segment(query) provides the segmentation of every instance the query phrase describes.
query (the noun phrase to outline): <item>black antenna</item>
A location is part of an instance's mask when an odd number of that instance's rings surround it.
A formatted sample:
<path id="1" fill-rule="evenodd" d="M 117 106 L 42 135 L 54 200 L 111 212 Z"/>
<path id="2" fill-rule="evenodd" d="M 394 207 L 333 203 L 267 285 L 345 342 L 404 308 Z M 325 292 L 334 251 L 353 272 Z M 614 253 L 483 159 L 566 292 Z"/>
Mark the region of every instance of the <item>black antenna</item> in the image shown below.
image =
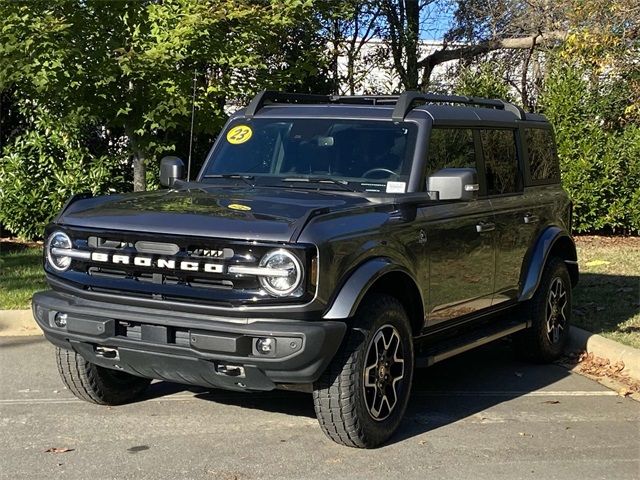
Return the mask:
<path id="1" fill-rule="evenodd" d="M 192 105 L 191 120 L 190 132 L 189 145 L 189 150 L 187 172 L 187 181 L 190 181 L 190 176 L 192 156 L 193 134 L 194 129 L 195 107 L 196 86 L 197 76 L 197 70 L 194 70 L 193 85 Z"/>

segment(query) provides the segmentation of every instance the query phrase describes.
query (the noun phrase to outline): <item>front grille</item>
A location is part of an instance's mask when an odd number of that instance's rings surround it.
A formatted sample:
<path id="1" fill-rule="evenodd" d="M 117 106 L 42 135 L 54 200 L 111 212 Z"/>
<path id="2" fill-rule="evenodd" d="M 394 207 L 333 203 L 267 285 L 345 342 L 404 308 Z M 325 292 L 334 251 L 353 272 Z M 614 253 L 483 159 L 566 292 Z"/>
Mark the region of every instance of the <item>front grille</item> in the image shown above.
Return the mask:
<path id="1" fill-rule="evenodd" d="M 310 257 L 305 246 L 264 244 L 250 241 L 232 241 L 228 240 L 154 235 L 120 232 L 95 232 L 76 229 L 64 229 L 72 240 L 74 249 L 91 252 L 91 257 L 86 259 L 74 258 L 70 268 L 63 273 L 48 271 L 88 291 L 175 301 L 186 300 L 227 306 L 237 304 L 300 301 L 306 301 L 311 293 L 304 290 L 303 295 L 286 299 L 274 299 L 262 291 L 258 277 L 254 275 L 229 273 L 228 266 L 258 267 L 261 258 L 271 249 L 285 247 L 297 255 L 306 271 Z M 197 272 L 182 267 L 194 267 L 197 263 Z M 113 263 L 117 259 L 122 262 L 126 259 L 128 263 Z M 108 261 L 98 259 L 109 257 Z"/>
<path id="2" fill-rule="evenodd" d="M 99 267 L 89 266 L 86 271 L 90 276 L 104 278 L 131 280 L 140 282 L 157 283 L 172 285 L 183 285 L 195 288 L 221 289 L 232 290 L 236 287 L 233 281 L 223 279 L 192 277 L 181 277 L 174 275 L 168 275 L 161 273 L 147 273 L 140 271 L 131 271 L 110 269 Z M 244 288 L 256 288 L 255 281 L 251 279 L 235 279 L 239 289 L 243 287 L 239 286 L 244 283 Z"/>

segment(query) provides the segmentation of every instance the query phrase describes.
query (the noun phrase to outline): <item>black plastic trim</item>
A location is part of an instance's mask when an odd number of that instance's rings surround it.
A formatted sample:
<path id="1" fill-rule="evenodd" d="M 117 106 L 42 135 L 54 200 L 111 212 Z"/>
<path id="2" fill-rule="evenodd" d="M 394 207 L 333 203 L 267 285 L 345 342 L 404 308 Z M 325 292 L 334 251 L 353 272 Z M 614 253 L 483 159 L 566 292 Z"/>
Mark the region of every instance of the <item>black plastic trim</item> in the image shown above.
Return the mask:
<path id="1" fill-rule="evenodd" d="M 66 297 L 56 292 L 48 291 L 34 294 L 32 305 L 35 319 L 50 341 L 59 346 L 77 351 L 84 355 L 97 345 L 140 352 L 165 363 L 168 377 L 162 374 L 151 378 L 170 378 L 172 357 L 177 364 L 183 358 L 208 362 L 222 362 L 254 368 L 256 372 L 273 383 L 308 383 L 316 380 L 332 359 L 340 345 L 346 331 L 346 323 L 338 321 L 304 321 L 288 319 L 258 319 L 243 321 L 221 317 L 194 317 L 185 313 L 165 312 L 149 309 L 125 310 L 113 308 L 109 303 L 85 305 L 75 303 L 73 298 Z M 174 327 L 186 329 L 201 339 L 208 337 L 211 341 L 201 347 L 164 343 L 161 336 L 154 335 L 146 340 L 119 335 L 113 322 L 134 322 L 146 325 Z M 245 342 L 223 341 L 234 335 L 244 337 L 281 337 L 289 339 L 301 338 L 302 345 L 286 356 L 251 356 L 244 347 L 231 352 L 233 345 L 243 346 Z M 51 321 L 59 311 L 65 313 L 73 320 L 73 328 L 61 328 L 54 325 Z M 147 366 L 134 364 L 127 365 L 132 373 Z M 265 389 L 262 383 L 253 386 L 243 381 L 248 389 Z M 107 367 L 112 368 L 124 367 L 113 360 L 109 360 Z M 212 382 L 206 381 L 198 384 L 209 387 Z M 84 345 L 84 354 L 78 350 L 77 345 Z M 94 361 L 95 357 L 87 355 L 89 361 Z"/>

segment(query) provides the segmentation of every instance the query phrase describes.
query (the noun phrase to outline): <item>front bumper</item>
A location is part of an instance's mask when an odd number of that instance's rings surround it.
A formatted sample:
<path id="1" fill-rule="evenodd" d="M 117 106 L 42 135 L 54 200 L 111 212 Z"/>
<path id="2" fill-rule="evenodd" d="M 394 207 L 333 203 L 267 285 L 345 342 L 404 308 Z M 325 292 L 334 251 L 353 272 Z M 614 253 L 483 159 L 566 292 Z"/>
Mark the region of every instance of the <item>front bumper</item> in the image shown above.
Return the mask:
<path id="1" fill-rule="evenodd" d="M 302 321 L 289 319 L 231 318 L 90 301 L 52 291 L 34 294 L 32 305 L 34 317 L 48 340 L 59 347 L 75 351 L 91 363 L 145 377 L 196 385 L 237 390 L 270 390 L 281 384 L 309 384 L 319 377 L 338 350 L 346 330 L 346 323 L 337 321 Z M 267 354 L 259 353 L 255 345 L 258 338 L 270 338 L 275 340 L 274 350 Z M 56 324 L 56 315 L 59 323 L 67 323 L 64 327 Z"/>

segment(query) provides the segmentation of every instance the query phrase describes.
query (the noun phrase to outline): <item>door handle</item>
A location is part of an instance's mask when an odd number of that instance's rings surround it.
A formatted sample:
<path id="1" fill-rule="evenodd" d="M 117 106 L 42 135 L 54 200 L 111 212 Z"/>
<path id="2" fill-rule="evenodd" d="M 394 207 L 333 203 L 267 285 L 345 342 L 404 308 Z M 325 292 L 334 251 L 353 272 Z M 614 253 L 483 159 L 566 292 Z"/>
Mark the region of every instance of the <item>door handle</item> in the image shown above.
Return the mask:
<path id="1" fill-rule="evenodd" d="M 523 218 L 525 224 L 531 224 L 536 223 L 539 221 L 539 217 L 535 215 L 531 214 L 525 214 L 525 215 Z"/>
<path id="2" fill-rule="evenodd" d="M 495 230 L 495 223 L 483 222 L 481 222 L 476 225 L 476 229 L 478 233 L 482 233 L 489 232 Z"/>

